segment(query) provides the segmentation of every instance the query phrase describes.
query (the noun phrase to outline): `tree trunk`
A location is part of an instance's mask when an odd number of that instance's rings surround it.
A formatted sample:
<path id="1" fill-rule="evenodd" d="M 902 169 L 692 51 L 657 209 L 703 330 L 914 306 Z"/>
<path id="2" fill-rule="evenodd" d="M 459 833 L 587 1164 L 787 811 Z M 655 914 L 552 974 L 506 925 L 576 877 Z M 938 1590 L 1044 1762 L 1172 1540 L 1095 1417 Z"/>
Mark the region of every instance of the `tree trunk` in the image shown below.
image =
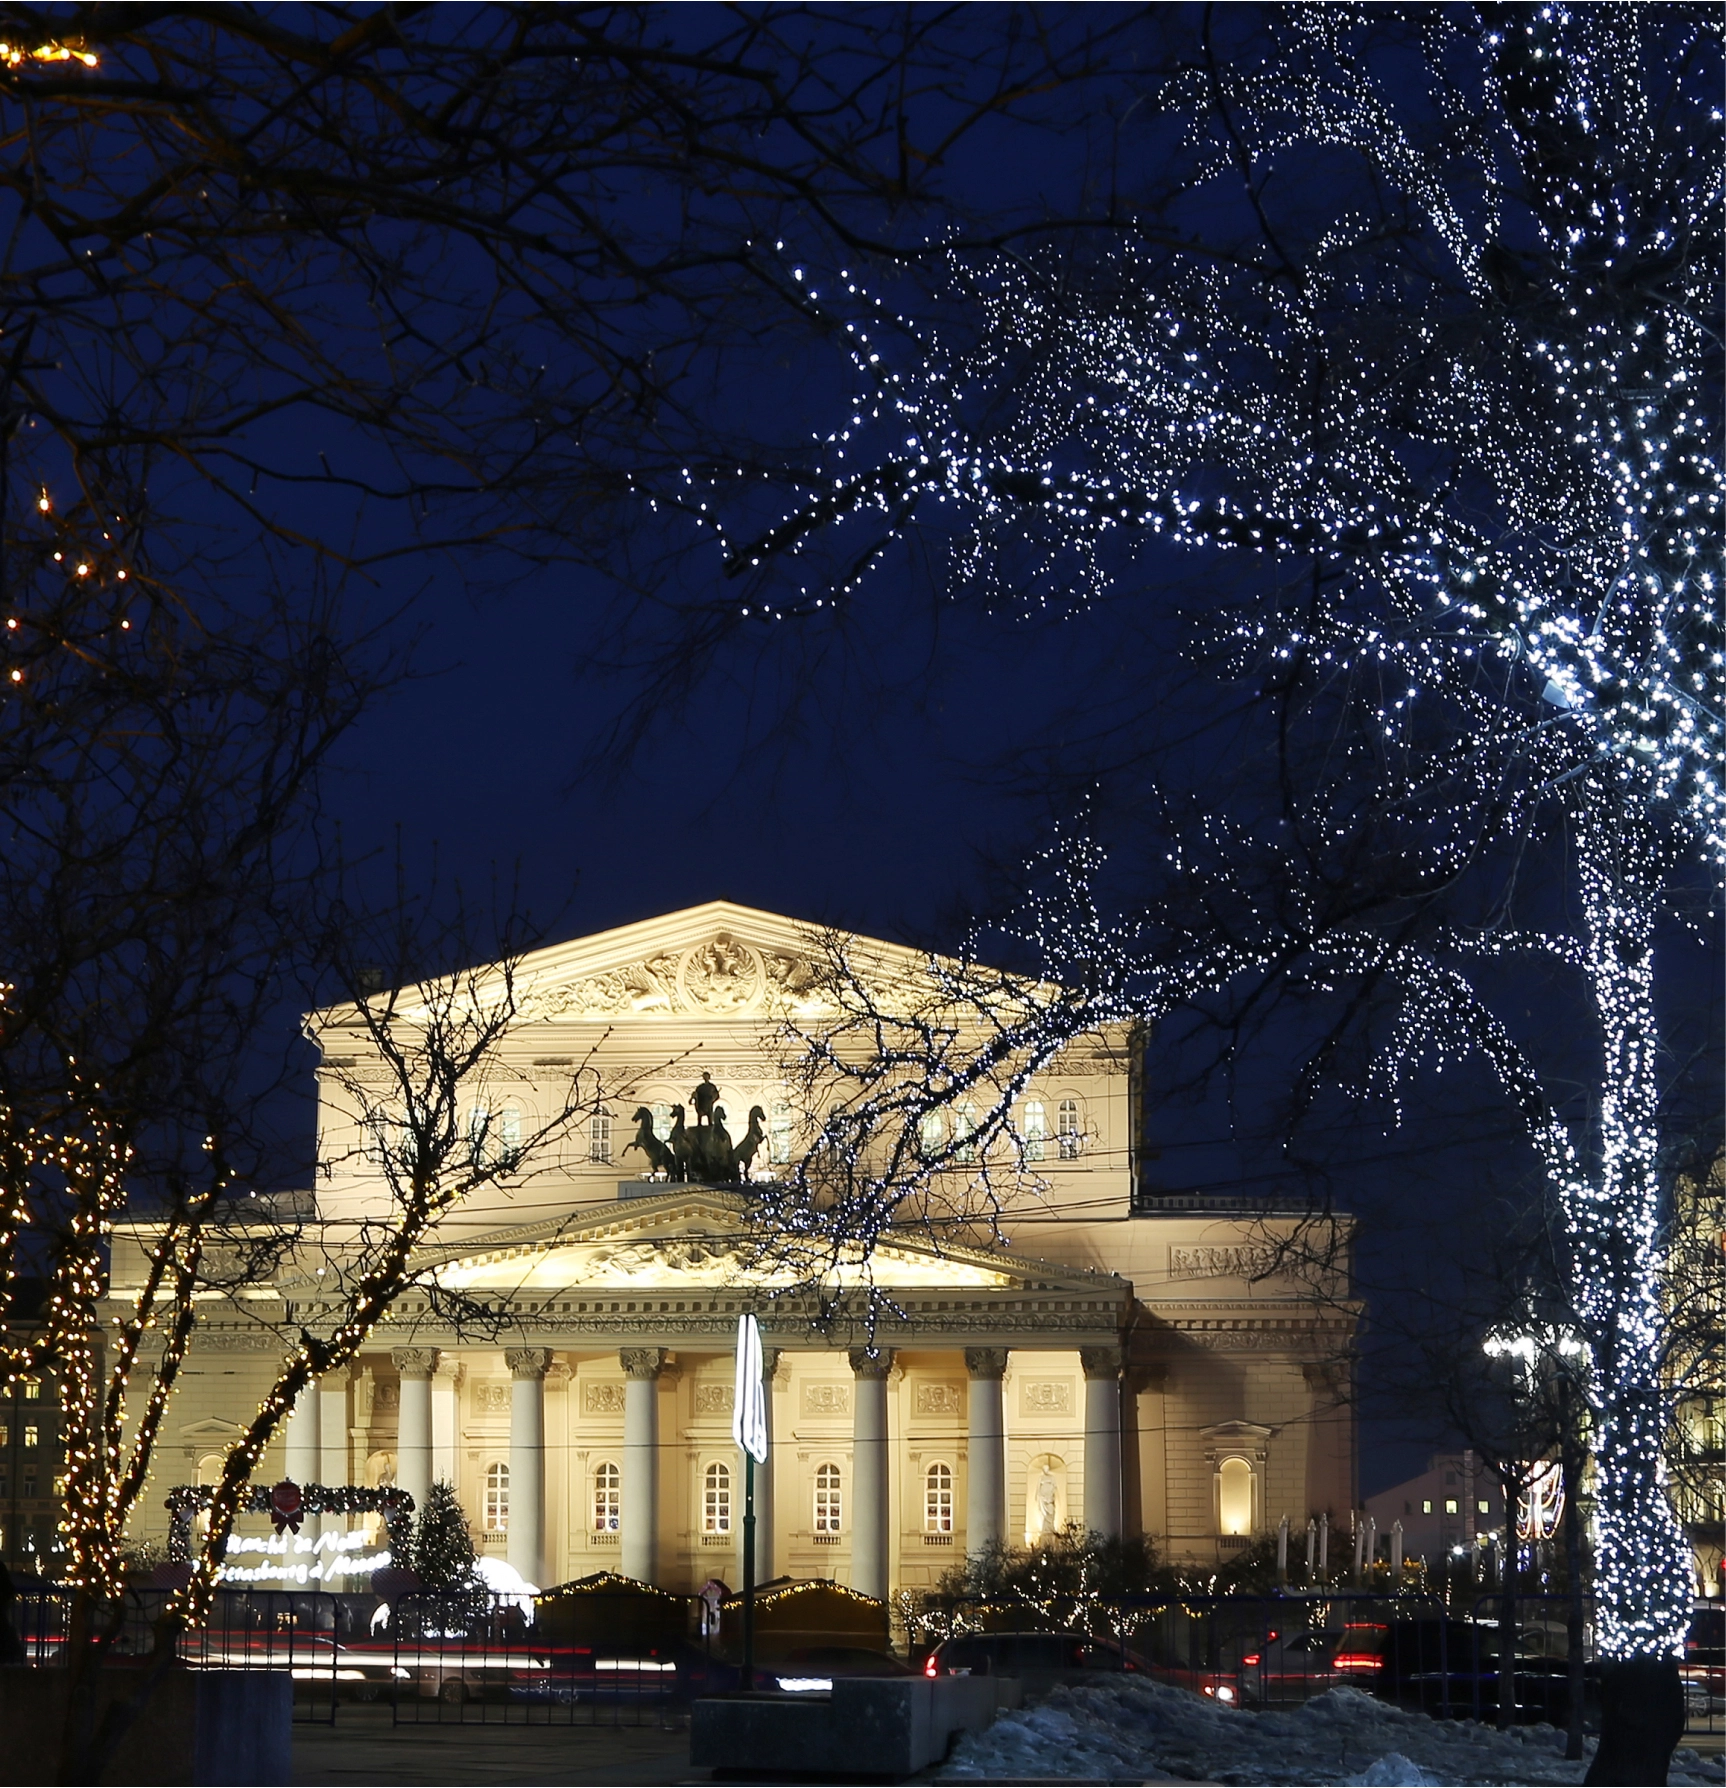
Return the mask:
<path id="1" fill-rule="evenodd" d="M 1587 968 L 1603 1041 L 1598 1174 L 1592 1181 L 1576 1166 L 1564 1183 L 1573 1306 L 1592 1353 L 1590 1388 L 1597 1538 L 1595 1581 L 1604 1694 L 1601 1749 L 1588 1780 L 1661 1783 L 1684 1718 L 1677 1659 L 1689 1619 L 1691 1559 L 1666 1490 L 1663 1454 L 1671 1399 L 1662 1380 L 1664 1258 L 1657 1172 L 1659 1039 L 1653 1004 L 1653 938 L 1661 877 L 1658 847 L 1644 816 L 1633 772 L 1608 760 L 1590 772 L 1578 834 L 1580 879 L 1588 933 Z"/>
<path id="2" fill-rule="evenodd" d="M 1499 1607 L 1497 1726 L 1507 1731 L 1515 1724 L 1516 1704 L 1516 1666 L 1518 1633 L 1517 1578 L 1518 1551 L 1516 1525 L 1520 1486 L 1510 1475 L 1503 1475 L 1500 1480 L 1505 1506 L 1505 1545 L 1502 1555 Z"/>
<path id="3" fill-rule="evenodd" d="M 1602 1678 L 1603 1722 L 1600 1746 L 1584 1778 L 1584 1783 L 1640 1788 L 1665 1785 L 1672 1755 L 1685 1727 L 1685 1701 L 1677 1656 L 1642 1656 L 1606 1664 Z"/>
<path id="4" fill-rule="evenodd" d="M 1558 1387 L 1560 1447 L 1564 1497 L 1563 1530 L 1568 1592 L 1566 1615 L 1567 1649 L 1567 1760 L 1579 1760 L 1583 1757 L 1586 1680 L 1585 1631 L 1586 1611 L 1582 1527 L 1579 1500 L 1582 1478 L 1581 1450 L 1567 1370 L 1561 1363 Z"/>

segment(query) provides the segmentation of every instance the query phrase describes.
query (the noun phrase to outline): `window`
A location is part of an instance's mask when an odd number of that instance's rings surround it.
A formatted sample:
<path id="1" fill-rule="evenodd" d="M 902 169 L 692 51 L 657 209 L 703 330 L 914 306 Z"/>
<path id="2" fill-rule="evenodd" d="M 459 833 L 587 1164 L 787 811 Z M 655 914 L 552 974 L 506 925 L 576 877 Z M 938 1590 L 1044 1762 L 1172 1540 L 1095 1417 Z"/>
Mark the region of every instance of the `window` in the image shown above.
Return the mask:
<path id="1" fill-rule="evenodd" d="M 1422 1513 L 1426 1515 L 1432 1515 L 1434 1506 L 1432 1499 L 1423 1499 L 1422 1506 Z"/>
<path id="2" fill-rule="evenodd" d="M 925 1475 L 925 1532 L 948 1534 L 953 1531 L 953 1476 L 950 1467 L 944 1463 L 935 1463 L 929 1467 Z"/>
<path id="3" fill-rule="evenodd" d="M 26 1450 L 35 1450 L 40 1445 L 40 1427 L 35 1424 L 26 1424 L 23 1429 L 23 1437 L 22 1444 Z"/>
<path id="4" fill-rule="evenodd" d="M 1047 1129 L 1045 1107 L 1041 1100 L 1032 1100 L 1025 1103 L 1023 1126 L 1024 1156 L 1025 1161 L 1039 1162 L 1043 1160 Z"/>
<path id="5" fill-rule="evenodd" d="M 702 1530 L 705 1534 L 727 1534 L 731 1532 L 731 1471 L 724 1463 L 712 1463 L 706 1468 L 704 1479 Z"/>
<path id="6" fill-rule="evenodd" d="M 1063 1099 L 1058 1106 L 1058 1121 L 1059 1157 L 1064 1160 L 1076 1159 L 1080 1153 L 1081 1137 L 1080 1113 L 1077 1099 Z"/>
<path id="7" fill-rule="evenodd" d="M 671 1133 L 672 1122 L 669 1102 L 657 1102 L 651 1107 L 654 1135 L 661 1142 L 668 1141 Z"/>
<path id="8" fill-rule="evenodd" d="M 837 1464 L 825 1463 L 818 1467 L 815 1477 L 814 1530 L 817 1534 L 836 1534 L 841 1531 L 842 1509 L 841 1473 Z"/>
<path id="9" fill-rule="evenodd" d="M 1225 1536 L 1249 1535 L 1252 1531 L 1253 1477 L 1252 1468 L 1247 1460 L 1236 1457 L 1223 1460 L 1218 1469 L 1218 1507 L 1220 1531 Z"/>
<path id="10" fill-rule="evenodd" d="M 519 1108 L 505 1108 L 495 1111 L 476 1107 L 470 1114 L 468 1129 L 471 1161 L 474 1166 L 486 1168 L 506 1168 L 520 1155 L 521 1125 Z"/>
<path id="11" fill-rule="evenodd" d="M 509 1509 L 509 1465 L 503 1462 L 494 1462 L 487 1467 L 484 1483 L 484 1509 L 483 1513 L 484 1531 L 492 1533 L 507 1532 Z"/>
<path id="12" fill-rule="evenodd" d="M 1459 1501 L 1454 1498 L 1446 1498 L 1444 1508 L 1446 1515 L 1454 1516 L 1459 1513 Z"/>
<path id="13" fill-rule="evenodd" d="M 0 1450 L 10 1446 L 10 1430 L 8 1424 L 0 1423 Z"/>
<path id="14" fill-rule="evenodd" d="M 921 1118 L 919 1128 L 919 1143 L 922 1154 L 926 1157 L 932 1157 L 940 1152 L 944 1141 L 944 1126 L 942 1116 L 939 1112 L 928 1112 Z"/>
<path id="15" fill-rule="evenodd" d="M 589 1118 L 588 1158 L 591 1163 L 610 1163 L 612 1159 L 612 1130 L 613 1118 L 610 1111 L 601 1109 L 595 1111 Z"/>
<path id="16" fill-rule="evenodd" d="M 22 1476 L 22 1496 L 26 1499 L 34 1499 L 37 1495 L 37 1468 L 32 1464 L 25 1467 Z"/>
<path id="17" fill-rule="evenodd" d="M 620 1531 L 620 1470 L 614 1462 L 604 1461 L 595 1466 L 593 1477 L 593 1531 L 609 1533 Z"/>
<path id="18" fill-rule="evenodd" d="M 1486 1515 L 1490 1513 L 1490 1505 L 1488 1500 L 1483 1498 L 1478 1500 L 1477 1506 L 1479 1514 Z"/>
<path id="19" fill-rule="evenodd" d="M 975 1146 L 972 1140 L 975 1134 L 975 1107 L 969 1104 L 963 1104 L 955 1108 L 954 1117 L 955 1154 L 958 1160 L 969 1163 L 975 1159 Z"/>
<path id="20" fill-rule="evenodd" d="M 769 1159 L 772 1164 L 781 1165 L 788 1164 L 791 1158 L 791 1118 L 788 1106 L 783 1103 L 772 1106 L 769 1134 Z"/>
<path id="21" fill-rule="evenodd" d="M 28 1377 L 21 1381 L 22 1396 L 25 1401 L 31 1402 L 40 1401 L 42 1388 L 40 1379 Z"/>

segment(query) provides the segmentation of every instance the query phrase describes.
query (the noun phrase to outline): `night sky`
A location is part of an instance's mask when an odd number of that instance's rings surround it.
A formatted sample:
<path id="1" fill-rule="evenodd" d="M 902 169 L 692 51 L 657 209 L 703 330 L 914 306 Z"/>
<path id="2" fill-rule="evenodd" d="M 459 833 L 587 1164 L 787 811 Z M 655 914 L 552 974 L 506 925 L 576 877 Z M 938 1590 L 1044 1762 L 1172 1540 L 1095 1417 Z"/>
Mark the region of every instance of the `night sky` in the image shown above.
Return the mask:
<path id="1" fill-rule="evenodd" d="M 1218 578 L 1261 575 L 1252 565 L 1220 572 L 1172 549 L 1141 555 L 1116 605 L 1077 615 L 1000 613 L 941 599 L 914 542 L 844 615 L 731 642 L 680 691 L 657 701 L 643 659 L 664 636 L 615 582 L 574 562 L 535 568 L 407 559 L 354 586 L 361 619 L 401 611 L 397 635 L 417 634 L 410 670 L 344 742 L 325 794 L 325 825 L 382 876 L 398 844 L 410 875 L 476 890 L 519 874 L 522 897 L 549 941 L 571 938 L 718 897 L 892 939 L 950 949 L 1002 897 L 1003 875 L 1049 839 L 1051 825 L 1104 785 L 1085 778 L 1092 759 L 1118 759 L 1124 736 L 1153 743 L 1195 788 L 1220 775 L 1214 798 L 1228 805 L 1227 767 L 1245 747 L 1234 693 L 1209 685 L 1181 658 L 1176 611 L 1217 598 Z M 1494 1090 L 1466 1068 L 1409 1106 L 1395 1134 L 1339 1107 L 1314 1133 L 1330 1154 L 1319 1175 L 1324 1195 L 1364 1216 L 1363 1290 L 1385 1294 L 1422 1251 L 1464 1256 L 1467 1230 L 1495 1200 L 1526 1197 L 1533 1163 Z M 1172 1029 L 1153 1049 L 1149 1174 L 1160 1189 L 1309 1194 L 1277 1156 L 1274 1073 L 1242 1094 L 1256 1124 L 1237 1132 L 1216 1085 L 1160 1096 L 1204 1067 L 1207 1042 Z M 1096 188 L 1098 136 L 1085 120 L 1064 128 L 1002 129 L 975 143 L 947 172 L 948 195 L 972 215 L 1059 212 Z M 829 418 L 847 377 L 839 357 L 802 338 L 742 402 Z M 1362 1493 L 1417 1471 L 1446 1436 L 1414 1432 L 1376 1402 L 1363 1421 Z M 1574 1051 L 1585 1036 L 1573 990 L 1530 984 L 1521 1015 L 1529 1042 Z M 680 520 L 663 523 L 686 599 L 721 594 L 719 555 Z M 1153 180 L 1161 144 L 1153 131 L 1121 130 L 1110 175 L 1125 188 Z M 651 713 L 635 750 L 607 750 L 611 727 L 646 694 Z M 977 7 L 968 14 L 982 43 L 1002 14 Z M 307 444 L 338 458 L 350 445 L 335 431 Z"/>

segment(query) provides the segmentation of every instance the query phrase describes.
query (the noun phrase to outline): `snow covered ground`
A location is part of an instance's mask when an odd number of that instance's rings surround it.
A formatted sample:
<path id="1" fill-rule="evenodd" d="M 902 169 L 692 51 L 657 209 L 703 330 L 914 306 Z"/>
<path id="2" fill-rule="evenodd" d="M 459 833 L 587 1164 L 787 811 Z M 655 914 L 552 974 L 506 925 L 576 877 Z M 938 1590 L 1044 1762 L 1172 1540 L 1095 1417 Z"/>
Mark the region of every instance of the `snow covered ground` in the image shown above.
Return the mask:
<path id="1" fill-rule="evenodd" d="M 1564 1761 L 1564 1735 L 1543 1724 L 1500 1733 L 1494 1728 L 1404 1712 L 1351 1687 L 1340 1687 L 1291 1711 L 1260 1714 L 1228 1709 L 1188 1691 L 1141 1678 L 1088 1686 L 1059 1687 L 1036 1705 L 1002 1715 L 987 1731 L 963 1736 L 940 1781 L 1068 1779 L 1144 1782 L 1197 1781 L 1224 1784 L 1360 1784 L 1367 1788 L 1436 1784 L 1580 1784 L 1586 1763 Z M 1674 1784 L 1717 1784 L 1726 1779 L 1719 1761 L 1679 1750 L 1669 1780 Z"/>

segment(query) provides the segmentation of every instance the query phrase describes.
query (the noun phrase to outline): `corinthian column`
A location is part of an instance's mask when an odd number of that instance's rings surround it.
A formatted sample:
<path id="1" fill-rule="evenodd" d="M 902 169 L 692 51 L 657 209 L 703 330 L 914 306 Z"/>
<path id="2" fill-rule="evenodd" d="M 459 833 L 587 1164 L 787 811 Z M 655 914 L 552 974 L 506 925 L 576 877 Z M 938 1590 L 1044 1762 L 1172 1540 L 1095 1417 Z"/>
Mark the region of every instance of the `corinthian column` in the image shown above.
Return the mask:
<path id="1" fill-rule="evenodd" d="M 544 1377 L 550 1361 L 549 1351 L 543 1348 L 518 1348 L 505 1351 L 505 1361 L 512 1374 L 509 1501 L 507 1535 L 508 1563 L 533 1585 L 544 1586 Z"/>
<path id="2" fill-rule="evenodd" d="M 888 1588 L 889 1489 L 888 1462 L 887 1381 L 893 1358 L 892 1350 L 852 1349 L 848 1352 L 854 1381 L 853 1475 L 851 1524 L 852 1586 L 859 1592 L 885 1600 Z"/>
<path id="3" fill-rule="evenodd" d="M 1003 1406 L 1003 1380 L 1009 1352 L 1001 1348 L 973 1348 L 964 1350 L 969 1380 L 967 1400 L 968 1418 L 966 1540 L 967 1553 L 975 1558 L 1001 1542 L 1006 1527 L 1006 1481 Z"/>
<path id="4" fill-rule="evenodd" d="M 1081 1348 L 1080 1355 L 1085 1378 L 1085 1423 L 1083 1449 L 1084 1489 L 1084 1518 L 1087 1529 L 1109 1538 L 1119 1537 L 1122 1528 L 1120 1382 L 1123 1360 L 1120 1347 Z"/>
<path id="5" fill-rule="evenodd" d="M 654 1582 L 657 1564 L 658 1444 L 658 1379 L 664 1365 L 665 1350 L 658 1348 L 624 1348 L 618 1357 L 626 1375 L 624 1437 L 620 1507 L 620 1564 L 623 1575 L 645 1582 Z"/>
<path id="6" fill-rule="evenodd" d="M 432 1478 L 432 1377 L 437 1365 L 437 1350 L 429 1348 L 396 1348 L 391 1356 L 400 1378 L 396 1484 L 413 1497 L 416 1517 L 424 1511 Z"/>

